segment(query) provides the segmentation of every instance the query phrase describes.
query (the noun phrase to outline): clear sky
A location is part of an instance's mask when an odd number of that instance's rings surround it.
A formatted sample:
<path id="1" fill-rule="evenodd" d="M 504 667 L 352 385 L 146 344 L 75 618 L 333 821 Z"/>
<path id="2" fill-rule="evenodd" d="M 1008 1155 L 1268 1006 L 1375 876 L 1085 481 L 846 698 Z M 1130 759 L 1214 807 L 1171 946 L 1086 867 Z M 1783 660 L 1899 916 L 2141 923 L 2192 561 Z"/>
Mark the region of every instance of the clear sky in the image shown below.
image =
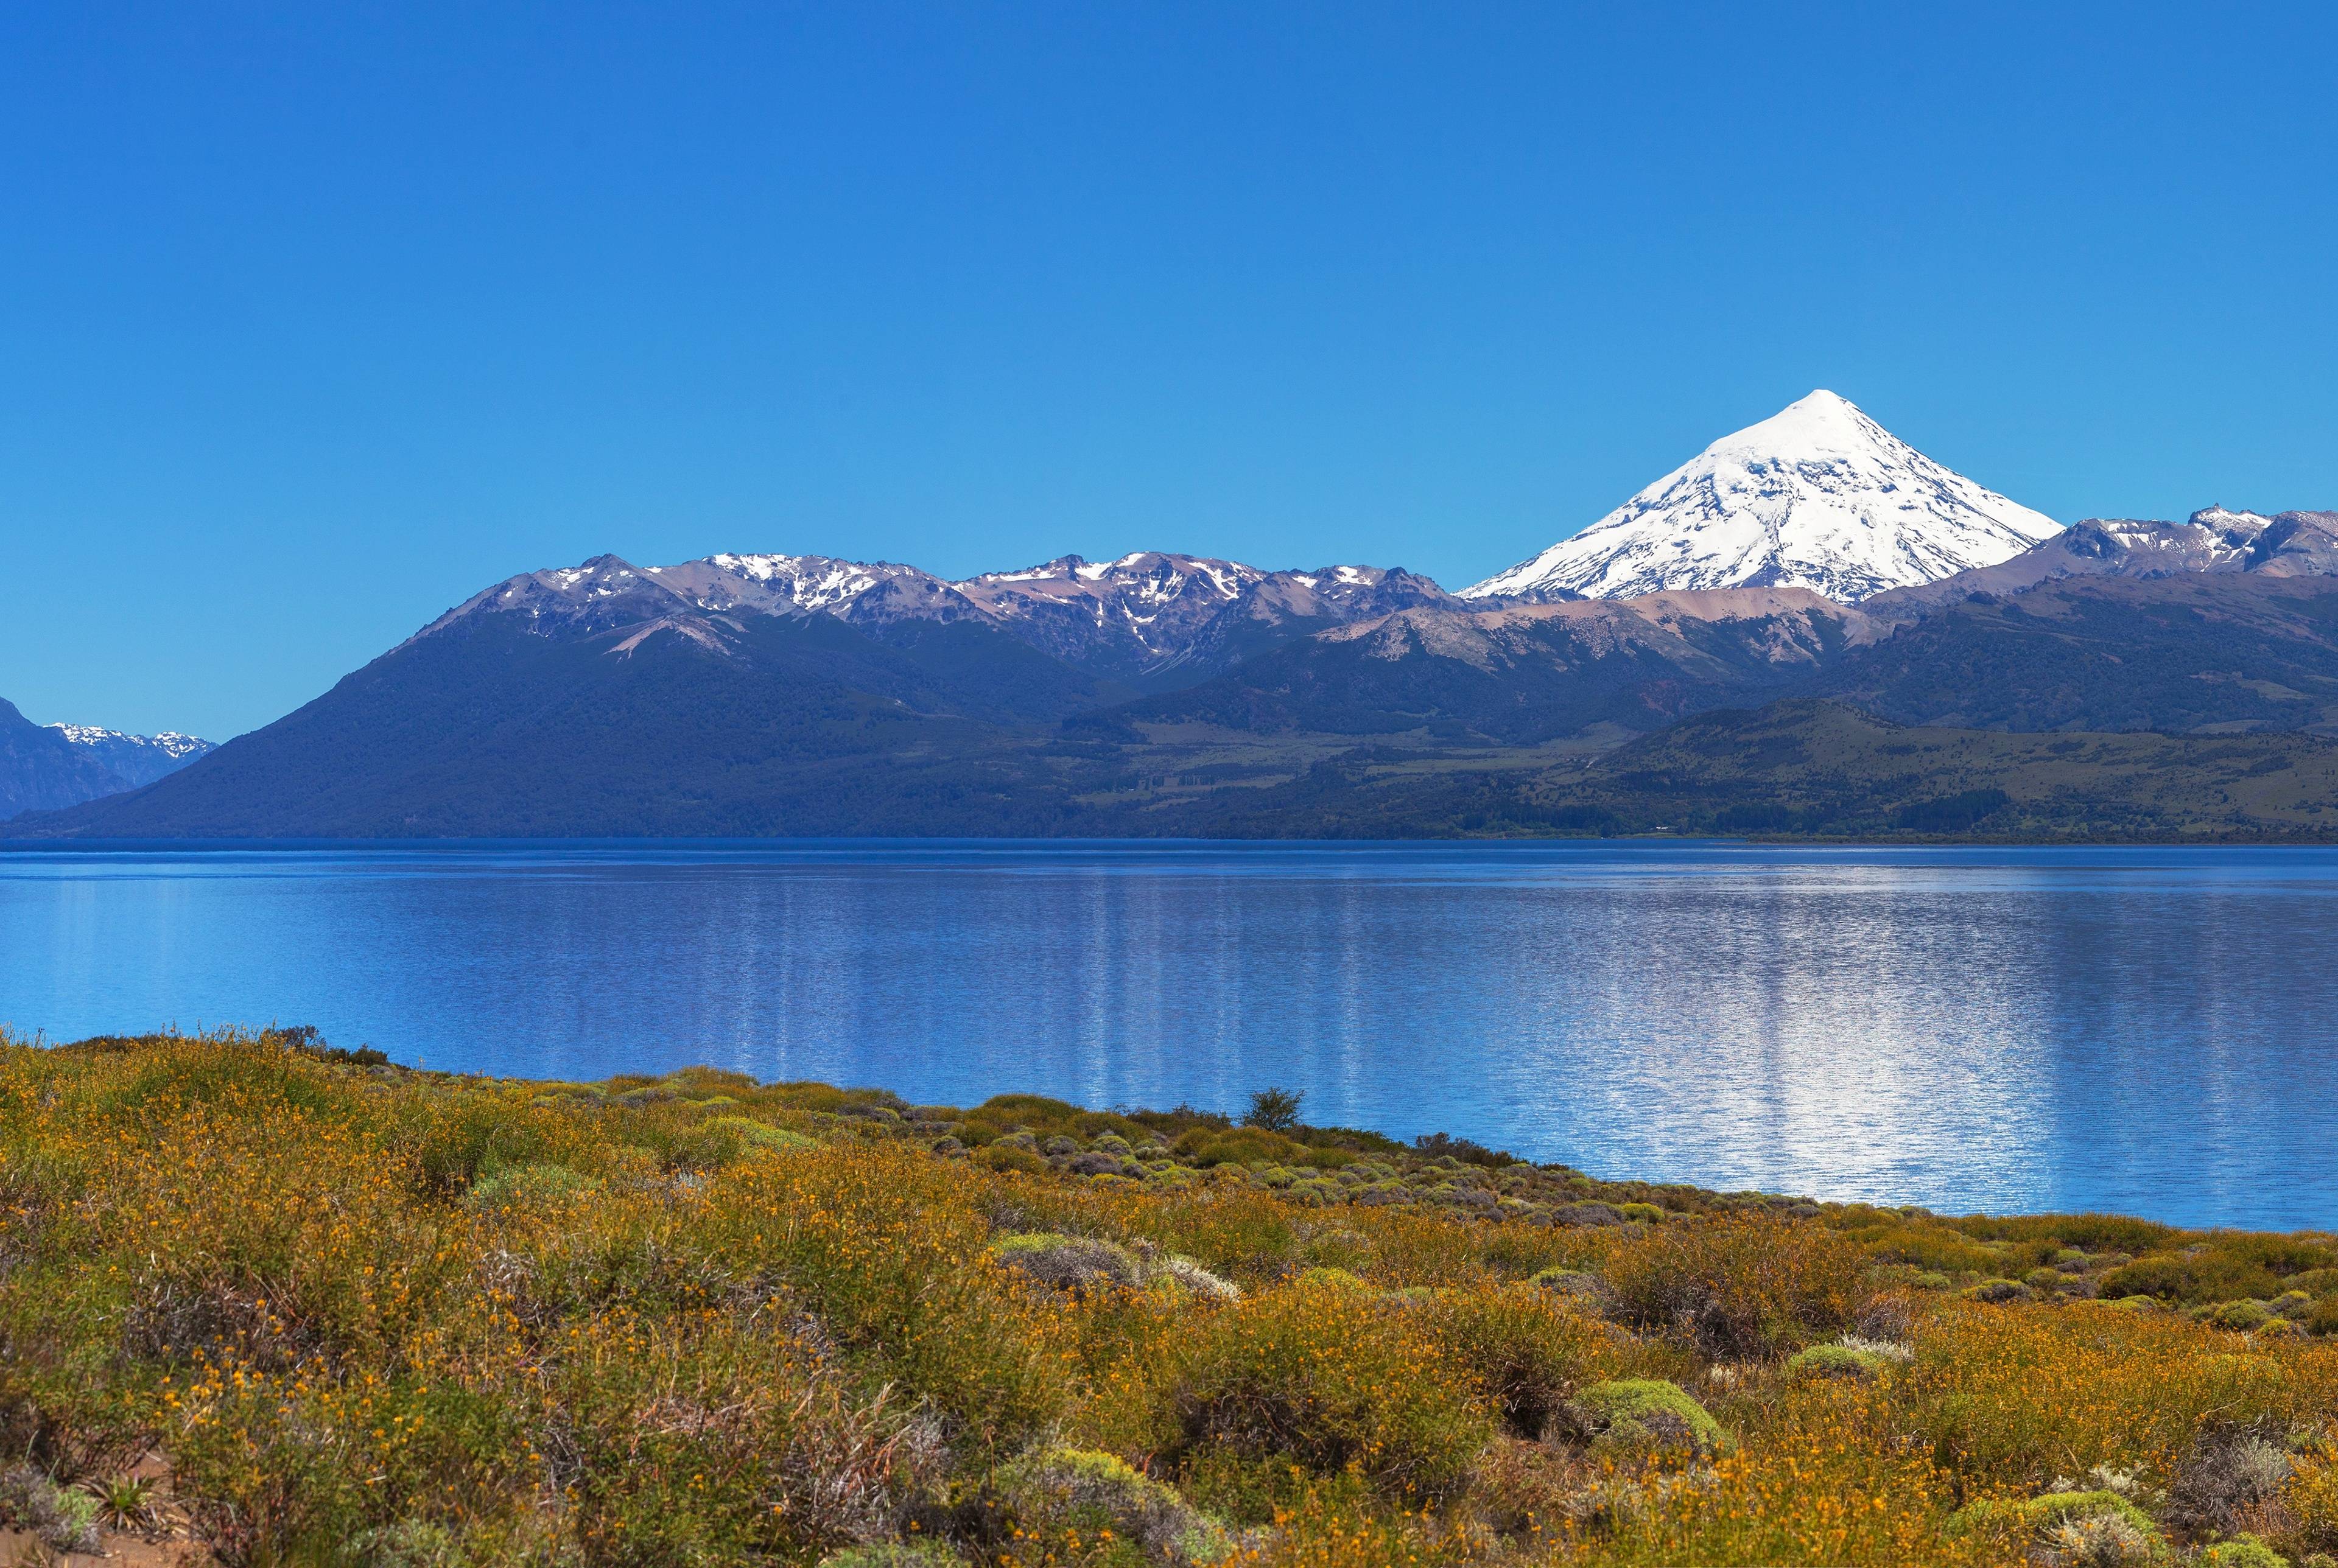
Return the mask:
<path id="1" fill-rule="evenodd" d="M 280 716 L 488 582 L 608 551 L 650 564 L 733 549 L 907 560 L 947 574 L 1158 547 L 1286 565 L 1401 564 L 1459 587 L 1570 534 L 1721 435 L 1823 385 L 1951 467 L 2058 517 L 2338 505 L 2338 6 L 1262 4 L 668 5 L 21 4 L 0 12 L 0 690 L 33 717 L 227 736 Z"/>

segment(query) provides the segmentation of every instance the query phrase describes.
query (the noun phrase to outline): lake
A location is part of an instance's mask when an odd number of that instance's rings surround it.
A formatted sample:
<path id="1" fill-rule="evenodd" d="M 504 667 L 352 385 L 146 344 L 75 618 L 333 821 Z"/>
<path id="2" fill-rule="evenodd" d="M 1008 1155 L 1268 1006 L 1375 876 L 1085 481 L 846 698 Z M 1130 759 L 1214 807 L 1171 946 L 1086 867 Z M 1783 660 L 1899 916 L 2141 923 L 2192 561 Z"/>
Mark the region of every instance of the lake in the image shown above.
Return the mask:
<path id="1" fill-rule="evenodd" d="M 1315 845 L 919 841 L 78 848 L 0 853 L 0 1023 L 49 1037 L 280 1021 L 438 1069 L 587 1078 L 709 1062 L 757 1075 L 889 1086 L 913 1101 L 968 1103 L 1005 1090 L 1036 1091 L 1096 1105 L 1238 1107 L 1261 1086 L 1303 1091 L 1307 1119 L 1410 1135 L 1439 1129 L 1600 1174 L 1989 1210 L 2108 1209 L 2188 1223 L 2338 1227 L 2338 851 L 2286 849 L 1819 849 L 1689 842 Z"/>

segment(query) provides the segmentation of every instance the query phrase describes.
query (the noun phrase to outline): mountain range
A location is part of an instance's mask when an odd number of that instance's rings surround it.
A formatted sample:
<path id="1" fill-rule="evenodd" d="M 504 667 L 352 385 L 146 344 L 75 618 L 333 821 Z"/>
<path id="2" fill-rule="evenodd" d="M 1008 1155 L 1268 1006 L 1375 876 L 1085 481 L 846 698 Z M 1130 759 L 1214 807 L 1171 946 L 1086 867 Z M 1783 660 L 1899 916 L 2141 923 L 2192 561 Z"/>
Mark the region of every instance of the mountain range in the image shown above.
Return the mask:
<path id="1" fill-rule="evenodd" d="M 1925 459 L 1843 400 L 1822 391 L 1714 446 L 1591 529 L 1459 595 L 1397 567 L 1267 571 L 1225 560 L 1151 553 L 946 579 L 904 564 L 756 554 L 641 567 L 614 556 L 512 577 L 467 600 L 297 711 L 144 787 L 19 818 L 12 835 L 289 837 L 987 834 L 1399 836 L 1467 831 L 1715 830 L 2316 836 L 2323 734 L 2338 734 L 2338 513 L 2199 511 L 2185 521 L 2087 520 L 2066 529 Z M 1960 780 L 1940 806 L 1925 779 Z"/>
<path id="2" fill-rule="evenodd" d="M 53 810 L 144 786 L 182 768 L 213 749 L 210 741 L 171 731 L 145 737 L 91 726 L 32 724 L 12 703 L 0 700 L 0 820 L 30 811 Z"/>

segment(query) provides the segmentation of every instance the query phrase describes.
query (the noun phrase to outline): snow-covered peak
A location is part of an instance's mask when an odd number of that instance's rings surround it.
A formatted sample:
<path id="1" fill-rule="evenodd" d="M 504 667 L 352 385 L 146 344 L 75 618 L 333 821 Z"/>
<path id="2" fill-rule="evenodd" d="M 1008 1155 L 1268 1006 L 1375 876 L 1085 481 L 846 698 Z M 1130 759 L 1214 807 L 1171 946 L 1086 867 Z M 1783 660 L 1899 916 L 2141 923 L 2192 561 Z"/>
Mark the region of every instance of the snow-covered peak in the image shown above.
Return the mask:
<path id="1" fill-rule="evenodd" d="M 1891 435 L 1845 398 L 1821 388 L 1766 419 L 1724 437 L 1586 529 L 1513 568 L 1463 591 L 1463 597 L 1626 597 L 1656 591 L 1758 585 L 1803 585 L 1843 603 L 2007 559 L 2059 531 L 2059 524 L 1942 466 Z"/>
<path id="2" fill-rule="evenodd" d="M 1788 454 L 1859 456 L 1881 443 L 1901 445 L 1846 398 L 1823 388 L 1816 389 L 1770 417 L 1722 438 L 1707 449 L 1707 456 L 1716 453 L 1765 456 Z"/>
<path id="3" fill-rule="evenodd" d="M 93 748 L 129 747 L 150 750 L 174 761 L 197 756 L 215 748 L 210 741 L 177 731 L 162 731 L 149 737 L 93 726 L 59 723 L 46 727 L 59 732 L 70 744 Z"/>
<path id="4" fill-rule="evenodd" d="M 172 730 L 144 736 L 93 726 L 61 723 L 46 726 L 72 746 L 100 762 L 130 788 L 153 781 L 215 749 L 212 742 Z"/>

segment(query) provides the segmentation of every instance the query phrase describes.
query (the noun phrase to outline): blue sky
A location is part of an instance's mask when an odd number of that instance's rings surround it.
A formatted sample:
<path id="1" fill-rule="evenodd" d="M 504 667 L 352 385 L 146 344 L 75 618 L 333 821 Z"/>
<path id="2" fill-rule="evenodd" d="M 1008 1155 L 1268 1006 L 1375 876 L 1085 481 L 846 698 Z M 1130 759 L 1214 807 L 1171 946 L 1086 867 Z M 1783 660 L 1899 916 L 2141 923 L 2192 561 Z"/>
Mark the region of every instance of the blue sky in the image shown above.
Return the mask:
<path id="1" fill-rule="evenodd" d="M 733 548 L 908 560 L 946 573 L 1162 547 L 1286 565 L 1402 564 L 1459 587 L 1576 530 L 1716 436 L 1825 385 L 1950 466 L 2058 517 L 2338 505 L 2338 131 L 2324 110 L 2338 8 L 2098 6 L 889 5 L 806 6 L 15 5 L 0 11 L 0 689 L 34 718 L 230 735 L 282 714 L 489 581 L 607 551 L 655 564 Z"/>

